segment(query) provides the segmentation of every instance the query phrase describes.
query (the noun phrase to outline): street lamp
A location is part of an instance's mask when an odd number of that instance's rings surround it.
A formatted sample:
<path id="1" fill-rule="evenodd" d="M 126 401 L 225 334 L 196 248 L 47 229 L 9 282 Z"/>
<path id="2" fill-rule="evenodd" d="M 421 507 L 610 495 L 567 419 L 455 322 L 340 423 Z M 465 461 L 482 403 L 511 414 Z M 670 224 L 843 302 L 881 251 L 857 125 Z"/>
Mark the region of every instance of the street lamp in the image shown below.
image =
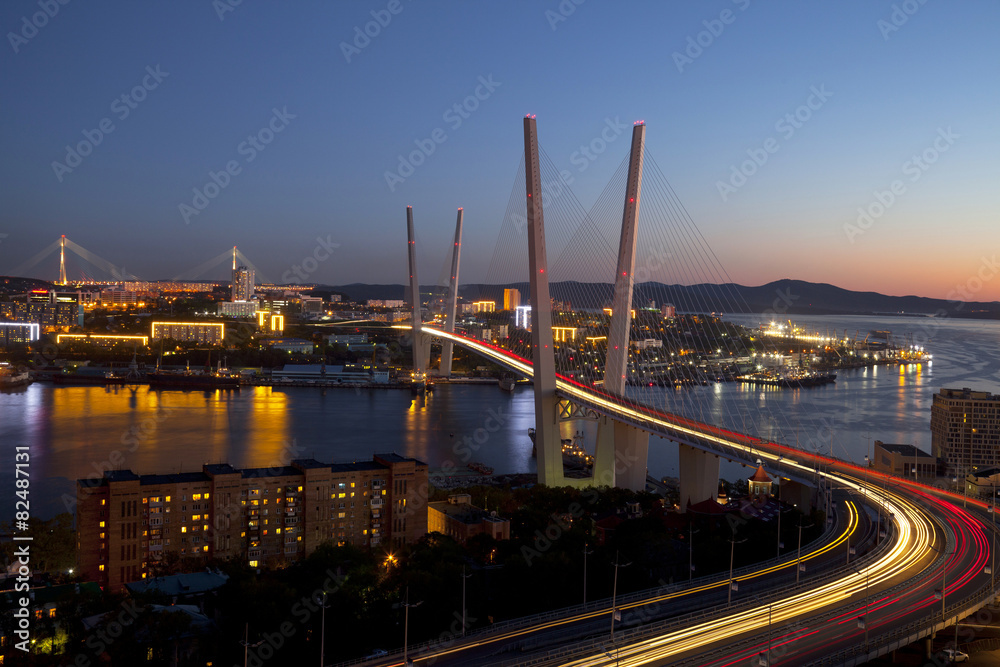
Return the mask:
<path id="1" fill-rule="evenodd" d="M 865 633 L 865 647 L 866 653 L 868 648 L 869 631 L 868 626 L 869 599 L 870 563 L 867 563 L 865 569 L 865 609 L 863 619 L 859 617 L 859 627 L 863 626 Z M 860 572 L 855 566 L 854 571 L 860 576 Z"/>
<path id="2" fill-rule="evenodd" d="M 737 541 L 735 538 L 735 526 L 733 529 L 733 534 L 730 540 L 731 544 L 731 555 L 728 592 L 727 605 L 728 607 L 731 603 L 732 593 L 734 585 L 733 576 L 734 555 L 736 543 L 742 543 L 748 541 L 745 539 Z"/>
<path id="3" fill-rule="evenodd" d="M 798 549 L 796 573 L 796 584 L 798 584 L 801 570 L 803 569 L 801 563 L 802 530 L 804 527 L 809 528 L 813 527 L 813 524 L 803 525 L 800 518 L 798 528 Z"/>
<path id="4" fill-rule="evenodd" d="M 327 591 L 323 591 L 318 597 L 316 601 L 322 610 L 321 615 L 321 652 L 320 667 L 324 667 L 325 663 L 325 611 L 329 606 Z"/>
<path id="5" fill-rule="evenodd" d="M 263 644 L 263 639 L 253 644 L 249 643 L 249 627 L 248 622 L 245 627 L 245 639 L 239 642 L 244 648 L 244 667 L 247 667 L 248 661 L 248 650 L 250 646 L 255 648 Z"/>
<path id="6" fill-rule="evenodd" d="M 773 601 L 768 603 L 768 634 L 767 649 L 763 660 L 759 663 L 761 667 L 769 667 L 770 663 L 771 640 L 771 633 L 772 613 Z M 763 605 L 764 603 L 762 599 L 757 595 L 753 595 L 759 604 Z"/>
<path id="7" fill-rule="evenodd" d="M 693 520 L 689 525 L 689 581 L 691 581 L 695 567 L 693 564 L 693 534 L 700 531 L 693 530 Z"/>
<path id="8" fill-rule="evenodd" d="M 406 587 L 405 600 L 403 604 L 404 610 L 404 666 L 407 667 L 411 664 L 408 660 L 408 614 L 411 607 L 416 608 L 424 602 L 422 601 L 410 604 L 408 601 L 408 586 Z"/>
<path id="9" fill-rule="evenodd" d="M 462 578 L 462 636 L 465 637 L 467 625 L 466 620 L 466 580 L 472 576 L 472 574 L 465 574 L 465 566 L 463 563 Z"/>
<path id="10" fill-rule="evenodd" d="M 617 577 L 619 567 L 628 567 L 632 562 L 621 564 L 619 561 L 619 554 L 616 550 L 616 558 L 614 564 L 615 572 L 614 577 L 611 622 L 611 641 L 614 645 L 614 635 L 615 621 L 617 620 L 618 612 L 616 605 Z"/>

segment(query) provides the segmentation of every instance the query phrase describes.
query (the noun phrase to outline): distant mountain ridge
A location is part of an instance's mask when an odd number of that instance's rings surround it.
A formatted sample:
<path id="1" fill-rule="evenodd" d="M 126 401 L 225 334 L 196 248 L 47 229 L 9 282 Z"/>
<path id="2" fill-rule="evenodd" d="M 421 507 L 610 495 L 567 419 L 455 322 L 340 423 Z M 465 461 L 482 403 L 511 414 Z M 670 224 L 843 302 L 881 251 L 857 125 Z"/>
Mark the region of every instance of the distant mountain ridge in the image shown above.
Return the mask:
<path id="1" fill-rule="evenodd" d="M 681 311 L 698 310 L 728 313 L 769 313 L 802 315 L 841 314 L 859 315 L 886 314 L 931 315 L 964 318 L 1000 319 L 1000 302 L 965 302 L 916 296 L 892 296 L 870 291 L 862 292 L 849 290 L 828 284 L 788 279 L 784 279 L 757 286 L 746 286 L 733 283 L 686 285 L 667 285 L 660 283 L 643 283 L 635 286 L 634 305 L 640 306 L 653 299 L 657 304 L 672 303 Z M 613 287 L 610 283 L 557 282 L 550 285 L 550 293 L 554 299 L 571 302 L 574 307 L 598 309 L 610 305 Z M 352 300 L 363 302 L 369 299 L 404 299 L 407 288 L 400 284 L 376 285 L 354 283 L 329 288 L 349 295 Z M 529 287 L 527 282 L 502 285 L 468 284 L 459 286 L 462 298 L 495 300 L 501 305 L 505 288 L 520 289 L 522 301 L 528 300 Z M 423 294 L 444 290 L 441 286 L 421 285 Z"/>

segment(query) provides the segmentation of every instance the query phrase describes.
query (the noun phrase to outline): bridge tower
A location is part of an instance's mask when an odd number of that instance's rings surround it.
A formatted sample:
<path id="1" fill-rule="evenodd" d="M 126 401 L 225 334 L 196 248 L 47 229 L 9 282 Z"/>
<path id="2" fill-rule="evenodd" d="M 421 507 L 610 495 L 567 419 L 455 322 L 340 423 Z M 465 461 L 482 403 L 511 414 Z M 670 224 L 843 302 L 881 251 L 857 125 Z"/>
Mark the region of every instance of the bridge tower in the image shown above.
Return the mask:
<path id="1" fill-rule="evenodd" d="M 605 392 L 624 397 L 627 381 L 633 299 L 635 254 L 637 239 L 637 223 L 641 194 L 645 129 L 644 122 L 634 124 L 631 147 L 611 315 L 604 382 Z M 605 418 L 599 421 L 594 473 L 595 479 L 608 480 L 611 485 L 638 491 L 645 490 L 649 434 L 624 423 Z"/>
<path id="2" fill-rule="evenodd" d="M 541 179 L 537 135 L 536 119 L 531 115 L 524 117 L 524 142 L 527 227 L 528 231 L 531 313 L 531 334 L 535 415 L 535 443 L 537 455 L 538 482 L 552 487 L 565 484 L 557 408 L 556 381 L 548 272 L 546 253 Z"/>
<path id="3" fill-rule="evenodd" d="M 64 286 L 67 285 L 67 280 L 65 266 L 65 249 L 66 239 L 65 235 L 62 235 L 60 241 L 60 269 L 59 284 Z"/>
<path id="4" fill-rule="evenodd" d="M 454 333 L 457 310 L 458 284 L 463 218 L 463 208 L 459 208 L 457 214 L 448 296 L 445 306 L 445 318 L 444 331 Z M 449 340 L 442 342 L 442 351 L 439 374 L 444 377 L 450 377 L 452 368 L 453 354 L 453 343 Z"/>
<path id="5" fill-rule="evenodd" d="M 407 205 L 408 256 L 410 287 L 412 306 L 412 325 L 411 334 L 412 338 L 413 360 L 414 382 L 421 386 L 425 383 L 425 378 L 427 358 L 424 353 L 422 330 L 422 318 L 418 276 L 417 271 L 412 207 Z"/>

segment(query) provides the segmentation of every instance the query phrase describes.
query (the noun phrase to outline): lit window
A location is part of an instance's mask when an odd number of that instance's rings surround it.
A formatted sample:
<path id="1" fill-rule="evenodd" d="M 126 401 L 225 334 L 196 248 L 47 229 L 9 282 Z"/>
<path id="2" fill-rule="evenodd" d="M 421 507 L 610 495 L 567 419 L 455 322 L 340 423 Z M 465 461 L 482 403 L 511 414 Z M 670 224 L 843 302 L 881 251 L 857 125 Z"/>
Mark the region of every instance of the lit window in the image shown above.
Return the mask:
<path id="1" fill-rule="evenodd" d="M 204 499 L 208 500 L 210 498 L 210 494 L 209 493 L 205 493 L 204 495 Z"/>
<path id="2" fill-rule="evenodd" d="M 105 499 L 101 499 L 101 506 L 102 506 L 106 505 L 106 501 Z"/>
<path id="3" fill-rule="evenodd" d="M 251 560 L 249 563 L 251 567 L 257 567 L 258 565 L 258 561 L 256 560 Z"/>
<path id="4" fill-rule="evenodd" d="M 201 500 L 202 496 L 202 494 L 195 494 L 191 497 L 193 501 L 197 501 Z"/>
<path id="5" fill-rule="evenodd" d="M 103 572 L 105 570 L 105 566 L 104 564 L 100 564 L 99 567 L 99 571 Z"/>
<path id="6" fill-rule="evenodd" d="M 184 533 L 188 532 L 187 531 L 187 527 L 186 526 L 182 526 L 181 528 L 181 532 Z"/>
<path id="7" fill-rule="evenodd" d="M 102 521 L 99 523 L 99 527 L 103 528 L 105 527 L 105 523 L 106 522 Z"/>
<path id="8" fill-rule="evenodd" d="M 171 495 L 170 497 L 169 495 L 165 497 L 165 501 L 167 502 L 171 502 Z"/>
<path id="9" fill-rule="evenodd" d="M 205 552 L 207 552 L 209 548 L 208 545 L 206 545 L 201 549 Z"/>
<path id="10" fill-rule="evenodd" d="M 276 528 L 276 534 L 281 534 L 282 530 L 281 528 Z"/>

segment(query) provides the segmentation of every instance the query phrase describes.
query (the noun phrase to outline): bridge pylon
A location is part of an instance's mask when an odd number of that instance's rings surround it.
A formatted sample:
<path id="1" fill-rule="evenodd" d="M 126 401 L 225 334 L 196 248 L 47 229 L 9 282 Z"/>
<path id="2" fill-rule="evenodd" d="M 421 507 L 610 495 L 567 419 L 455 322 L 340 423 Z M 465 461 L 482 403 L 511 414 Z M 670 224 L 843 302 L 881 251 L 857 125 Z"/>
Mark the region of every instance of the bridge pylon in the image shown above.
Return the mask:
<path id="1" fill-rule="evenodd" d="M 416 259 L 415 242 L 412 207 L 407 205 L 408 257 L 411 299 L 412 303 L 412 327 L 411 331 L 413 356 L 413 381 L 416 386 L 421 387 L 425 385 L 426 375 L 427 358 L 422 331 L 422 315 Z"/>
<path id="2" fill-rule="evenodd" d="M 463 219 L 463 208 L 458 208 L 455 233 L 448 293 L 445 305 L 445 314 L 444 331 L 454 333 L 457 311 L 458 280 L 460 261 L 461 243 Z M 450 377 L 452 369 L 453 353 L 453 341 L 445 340 L 442 344 L 442 351 L 439 369 L 439 374 L 444 377 Z"/>
<path id="3" fill-rule="evenodd" d="M 623 398 L 627 381 L 634 284 L 634 271 L 637 237 L 637 221 L 641 195 L 645 125 L 641 122 L 634 125 L 629 163 L 609 332 L 604 384 L 605 391 Z M 649 434 L 623 423 L 606 420 L 598 424 L 598 438 L 594 474 L 595 478 L 612 479 L 611 485 L 638 491 L 645 490 Z"/>
<path id="4" fill-rule="evenodd" d="M 560 486 L 565 484 L 557 405 L 554 347 L 542 200 L 542 190 L 536 121 L 532 115 L 523 120 L 525 167 L 527 224 L 529 253 L 531 316 L 531 336 L 535 414 L 535 441 L 539 484 Z"/>

